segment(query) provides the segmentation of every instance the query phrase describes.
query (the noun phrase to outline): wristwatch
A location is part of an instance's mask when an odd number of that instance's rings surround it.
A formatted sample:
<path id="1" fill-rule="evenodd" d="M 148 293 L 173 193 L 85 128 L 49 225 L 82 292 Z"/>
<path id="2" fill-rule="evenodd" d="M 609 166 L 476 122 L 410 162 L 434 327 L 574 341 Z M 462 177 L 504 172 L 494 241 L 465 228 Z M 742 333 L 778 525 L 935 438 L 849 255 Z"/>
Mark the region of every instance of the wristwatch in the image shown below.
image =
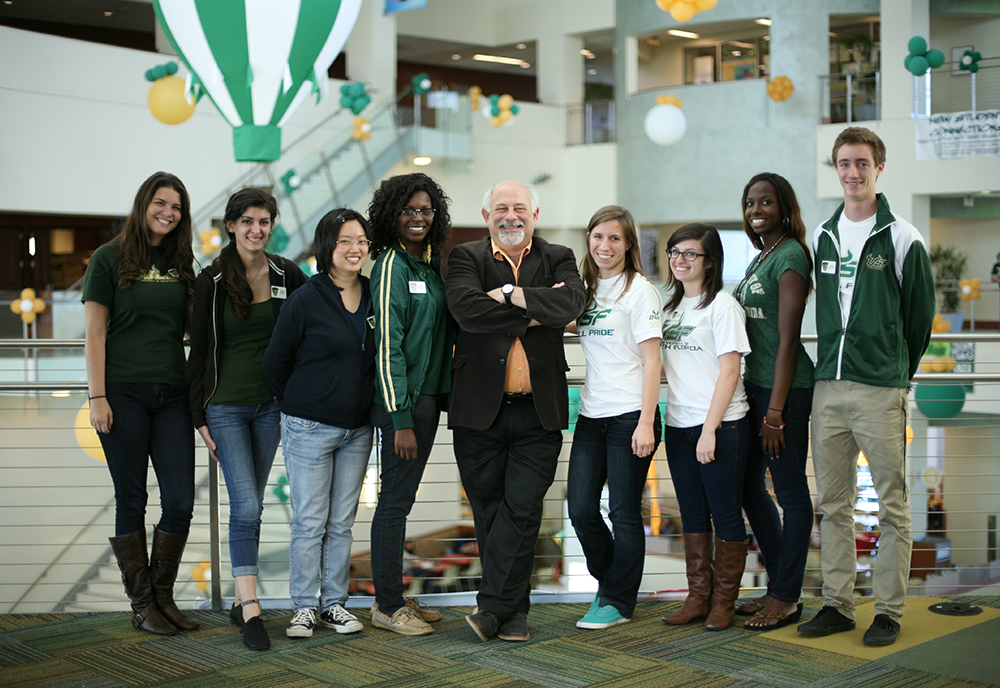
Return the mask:
<path id="1" fill-rule="evenodd" d="M 504 296 L 505 301 L 507 305 L 512 305 L 511 298 L 514 288 L 514 284 L 508 283 L 501 286 L 501 291 Z"/>

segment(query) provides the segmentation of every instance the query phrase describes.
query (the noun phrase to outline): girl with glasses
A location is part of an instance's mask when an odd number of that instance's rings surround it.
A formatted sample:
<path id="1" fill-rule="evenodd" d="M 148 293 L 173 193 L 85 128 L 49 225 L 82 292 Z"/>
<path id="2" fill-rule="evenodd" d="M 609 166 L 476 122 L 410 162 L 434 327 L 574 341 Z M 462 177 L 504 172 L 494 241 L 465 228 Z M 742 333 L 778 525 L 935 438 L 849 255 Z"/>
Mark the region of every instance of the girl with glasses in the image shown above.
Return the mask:
<path id="1" fill-rule="evenodd" d="M 741 358 L 750 352 L 743 309 L 734 298 L 722 290 L 723 250 L 718 231 L 712 226 L 691 223 L 676 230 L 669 240 L 670 271 L 667 300 L 663 310 L 662 350 L 668 385 L 665 442 L 668 463 L 681 513 L 689 592 L 680 609 L 663 617 L 666 624 L 684 624 L 707 616 L 705 628 L 713 632 L 730 627 L 746 561 L 747 540 L 741 505 L 749 440 L 748 407 L 740 374 Z M 712 565 L 713 529 L 715 560 Z"/>
<path id="2" fill-rule="evenodd" d="M 377 393 L 371 416 L 381 435 L 381 487 L 371 529 L 371 564 L 376 599 L 372 609 L 372 626 L 405 635 L 423 635 L 433 632 L 428 622 L 440 621 L 440 612 L 420 605 L 414 597 L 404 599 L 402 573 L 406 523 L 434 443 L 441 411 L 446 408 L 451 385 L 451 359 L 455 328 L 447 308 L 440 269 L 442 248 L 450 236 L 449 199 L 435 181 L 423 173 L 415 173 L 385 179 L 375 192 L 369 208 L 375 261 L 372 273 L 372 290 L 375 303 L 375 333 L 377 345 Z"/>

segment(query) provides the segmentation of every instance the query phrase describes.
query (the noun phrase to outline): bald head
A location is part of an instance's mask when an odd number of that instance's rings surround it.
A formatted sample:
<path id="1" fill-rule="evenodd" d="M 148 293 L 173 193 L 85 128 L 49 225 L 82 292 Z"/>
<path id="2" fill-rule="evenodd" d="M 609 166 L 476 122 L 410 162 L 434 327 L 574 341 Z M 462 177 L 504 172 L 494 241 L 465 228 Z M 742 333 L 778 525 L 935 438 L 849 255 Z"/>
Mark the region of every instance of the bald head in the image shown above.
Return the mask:
<path id="1" fill-rule="evenodd" d="M 537 194 L 530 188 L 521 182 L 510 180 L 498 184 L 488 191 L 485 197 L 482 212 L 494 241 L 508 254 L 518 254 L 531 240 L 539 212 Z"/>

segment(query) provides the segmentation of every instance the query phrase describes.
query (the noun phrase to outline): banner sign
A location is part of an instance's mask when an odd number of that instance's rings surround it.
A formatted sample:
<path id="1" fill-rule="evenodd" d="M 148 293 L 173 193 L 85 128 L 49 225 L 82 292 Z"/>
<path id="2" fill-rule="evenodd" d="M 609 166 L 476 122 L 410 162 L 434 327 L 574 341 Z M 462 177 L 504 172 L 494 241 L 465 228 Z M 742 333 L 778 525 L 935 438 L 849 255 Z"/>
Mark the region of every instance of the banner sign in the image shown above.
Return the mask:
<path id="1" fill-rule="evenodd" d="M 1000 110 L 990 110 L 935 114 L 925 118 L 915 119 L 916 147 L 916 160 L 931 160 L 951 158 L 1000 156 Z"/>

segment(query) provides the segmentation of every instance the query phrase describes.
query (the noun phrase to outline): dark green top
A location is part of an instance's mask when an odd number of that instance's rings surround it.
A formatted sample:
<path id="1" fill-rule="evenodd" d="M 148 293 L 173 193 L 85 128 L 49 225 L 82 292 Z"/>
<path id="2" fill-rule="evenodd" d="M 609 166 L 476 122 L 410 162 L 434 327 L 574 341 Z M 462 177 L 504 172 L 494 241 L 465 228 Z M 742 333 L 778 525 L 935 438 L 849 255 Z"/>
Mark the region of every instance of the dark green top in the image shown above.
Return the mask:
<path id="1" fill-rule="evenodd" d="M 269 402 L 275 398 L 263 371 L 263 359 L 273 331 L 276 319 L 270 301 L 252 304 L 250 316 L 245 320 L 238 319 L 233 311 L 231 302 L 227 296 L 223 319 L 224 330 L 226 334 L 220 355 L 219 375 L 217 389 L 210 401 L 210 405 L 230 404 L 235 405 L 255 405 Z"/>
<path id="2" fill-rule="evenodd" d="M 779 279 L 788 269 L 797 272 L 808 282 L 811 276 L 805 249 L 796 241 L 789 239 L 780 246 L 761 264 L 755 258 L 747 268 L 746 276 L 737 287 L 734 294 L 743 306 L 746 314 L 746 329 L 752 352 L 745 357 L 745 379 L 763 388 L 773 388 L 775 362 L 780 340 L 778 325 L 779 311 Z M 791 388 L 809 388 L 813 386 L 814 368 L 813 364 L 800 341 L 796 353 L 796 361 Z"/>
<path id="3" fill-rule="evenodd" d="M 108 307 L 110 311 L 106 344 L 105 380 L 117 382 L 151 382 L 186 386 L 185 357 L 182 343 L 187 312 L 187 288 L 172 269 L 168 275 L 159 270 L 160 252 L 152 246 L 148 270 L 123 293 L 118 283 L 117 241 L 113 241 L 95 250 L 88 265 L 84 280 L 82 301 L 92 301 Z"/>

